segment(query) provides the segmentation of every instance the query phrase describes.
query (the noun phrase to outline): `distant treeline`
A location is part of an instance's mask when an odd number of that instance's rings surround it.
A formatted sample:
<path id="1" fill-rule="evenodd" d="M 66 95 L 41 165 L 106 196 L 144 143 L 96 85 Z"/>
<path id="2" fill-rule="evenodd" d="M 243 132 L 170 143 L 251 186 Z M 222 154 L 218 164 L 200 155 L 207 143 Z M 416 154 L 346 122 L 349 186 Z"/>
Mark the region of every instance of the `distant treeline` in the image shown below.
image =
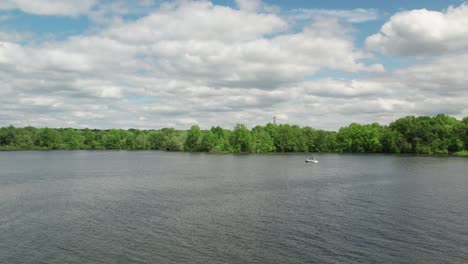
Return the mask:
<path id="1" fill-rule="evenodd" d="M 441 114 L 434 117 L 422 116 L 418 117 L 410 116 L 398 119 L 386 127 L 376 123 L 363 125 L 354 123 L 342 128 L 337 132 L 318 130 L 308 126 L 304 127 L 286 124 L 275 124 L 269 123 L 264 126 L 257 126 L 249 130 L 244 124 L 237 124 L 232 131 L 217 126 L 207 130 L 202 130 L 197 126 L 193 126 L 188 130 L 176 130 L 172 128 L 164 128 L 160 130 L 139 130 L 135 129 L 123 130 L 119 129 L 101 130 L 62 128 L 58 129 L 26 127 L 22 128 L 16 128 L 12 126 L 0 128 L 0 150 L 77 150 L 81 149 L 100 150 L 159 150 L 176 151 L 209 152 L 250 153 L 285 152 L 339 152 L 362 153 L 406 153 L 429 154 L 449 154 L 453 153 L 466 154 L 468 149 L 468 116 L 460 121 L 453 117 Z"/>

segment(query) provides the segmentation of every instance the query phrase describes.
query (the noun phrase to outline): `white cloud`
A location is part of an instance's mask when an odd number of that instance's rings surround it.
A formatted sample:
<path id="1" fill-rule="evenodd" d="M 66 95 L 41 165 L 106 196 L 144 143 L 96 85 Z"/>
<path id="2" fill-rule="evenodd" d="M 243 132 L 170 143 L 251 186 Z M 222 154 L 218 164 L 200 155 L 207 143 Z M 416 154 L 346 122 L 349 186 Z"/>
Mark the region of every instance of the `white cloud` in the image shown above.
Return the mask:
<path id="1" fill-rule="evenodd" d="M 167 41 L 176 40 L 194 40 L 209 41 L 213 40 L 225 42 L 240 42 L 257 38 L 267 34 L 278 33 L 287 29 L 287 24 L 284 20 L 277 16 L 272 14 L 259 14 L 236 10 L 232 9 L 228 7 L 215 5 L 207 1 L 195 1 L 191 2 L 184 2 L 166 3 L 157 11 L 135 22 L 131 23 L 109 30 L 109 36 L 129 43 L 140 43 L 145 44 L 152 43 L 163 40 Z"/>
<path id="2" fill-rule="evenodd" d="M 239 122 L 252 126 L 271 121 L 273 116 L 277 116 L 279 121 L 330 129 L 335 129 L 350 122 L 388 122 L 403 115 L 435 113 L 439 111 L 452 113 L 459 117 L 467 113 L 468 96 L 464 85 L 468 80 L 464 73 L 468 70 L 468 53 L 427 59 L 423 64 L 385 73 L 381 64 L 368 65 L 362 61 L 372 57 L 354 45 L 354 31 L 346 19 L 318 17 L 299 30 L 292 30 L 288 18 L 278 14 L 219 6 L 206 1 L 178 1 L 164 4 L 149 15 L 133 21 L 119 21 L 89 32 L 60 41 L 18 44 L 11 38 L 0 39 L 0 125 L 68 126 L 106 128 L 116 127 L 159 128 L 173 126 L 184 128 L 196 123 L 205 128 L 215 124 L 230 127 Z M 379 71 L 379 77 L 364 77 L 358 80 L 340 80 L 335 78 L 305 80 L 322 70 L 330 70 L 371 74 Z"/>
<path id="3" fill-rule="evenodd" d="M 466 89 L 466 85 L 468 82 L 468 75 L 465 73 L 468 72 L 468 53 L 461 53 L 463 54 L 450 55 L 439 57 L 429 61 L 424 61 L 420 64 L 404 69 L 395 70 L 395 79 L 402 80 L 410 87 L 413 86 L 418 88 L 417 93 L 421 92 L 434 94 L 434 97 L 441 96 L 455 96 L 468 94 L 468 89 Z"/>
<path id="4" fill-rule="evenodd" d="M 92 7 L 96 4 L 97 0 L 32 0 L 2 0 L 0 3 L 0 10 L 2 9 L 6 10 L 11 9 L 19 9 L 24 12 L 29 13 L 40 15 L 48 15 L 71 16 L 76 16 L 87 13 Z"/>
<path id="5" fill-rule="evenodd" d="M 441 12 L 424 9 L 399 12 L 391 17 L 389 21 L 384 24 L 378 33 L 367 38 L 366 43 L 367 47 L 388 54 L 404 55 L 403 56 L 436 54 L 448 51 L 462 50 L 468 48 L 468 4 L 463 4 L 458 7 L 450 7 L 445 11 Z"/>

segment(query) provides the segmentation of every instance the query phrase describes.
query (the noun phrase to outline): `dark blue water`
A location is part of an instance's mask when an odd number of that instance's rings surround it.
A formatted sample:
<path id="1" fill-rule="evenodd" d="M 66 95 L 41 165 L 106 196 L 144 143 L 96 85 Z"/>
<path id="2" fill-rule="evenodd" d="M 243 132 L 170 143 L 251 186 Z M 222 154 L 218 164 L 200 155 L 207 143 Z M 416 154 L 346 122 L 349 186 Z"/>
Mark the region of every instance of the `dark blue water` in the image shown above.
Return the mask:
<path id="1" fill-rule="evenodd" d="M 320 162 L 316 164 L 305 164 L 305 155 L 218 155 L 156 152 L 0 152 L 0 263 L 262 263 L 468 263 L 468 159 L 464 158 L 369 155 L 338 155 L 332 154 L 314 155 Z"/>

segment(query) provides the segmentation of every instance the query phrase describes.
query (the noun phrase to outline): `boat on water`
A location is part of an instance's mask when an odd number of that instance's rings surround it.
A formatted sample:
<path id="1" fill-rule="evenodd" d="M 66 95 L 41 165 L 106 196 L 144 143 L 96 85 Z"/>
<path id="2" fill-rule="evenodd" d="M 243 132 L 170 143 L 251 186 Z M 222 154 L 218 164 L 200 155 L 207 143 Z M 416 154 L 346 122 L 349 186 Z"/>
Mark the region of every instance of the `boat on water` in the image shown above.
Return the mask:
<path id="1" fill-rule="evenodd" d="M 318 163 L 318 159 L 317 161 L 314 157 L 309 157 L 311 158 L 308 158 L 304 161 L 307 163 Z"/>

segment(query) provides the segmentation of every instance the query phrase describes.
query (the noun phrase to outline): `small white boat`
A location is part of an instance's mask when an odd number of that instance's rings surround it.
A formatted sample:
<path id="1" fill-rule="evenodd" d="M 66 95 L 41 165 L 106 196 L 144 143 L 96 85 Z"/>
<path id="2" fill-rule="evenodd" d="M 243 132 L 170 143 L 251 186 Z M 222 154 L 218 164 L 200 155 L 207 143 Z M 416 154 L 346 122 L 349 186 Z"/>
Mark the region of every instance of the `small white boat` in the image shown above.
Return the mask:
<path id="1" fill-rule="evenodd" d="M 312 157 L 313 158 L 308 158 L 304 161 L 307 163 L 318 163 L 318 160 L 314 160 L 316 159 Z"/>

